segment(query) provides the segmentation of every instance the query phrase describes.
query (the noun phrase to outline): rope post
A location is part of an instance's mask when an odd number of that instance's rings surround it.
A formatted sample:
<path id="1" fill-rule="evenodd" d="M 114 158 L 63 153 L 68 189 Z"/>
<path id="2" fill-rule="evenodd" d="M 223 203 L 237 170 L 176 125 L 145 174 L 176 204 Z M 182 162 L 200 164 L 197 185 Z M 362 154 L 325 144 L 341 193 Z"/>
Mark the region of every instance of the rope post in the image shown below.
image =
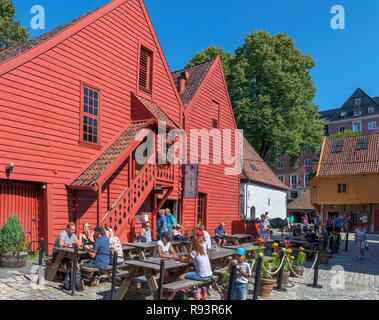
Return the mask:
<path id="1" fill-rule="evenodd" d="M 164 276 L 165 264 L 165 260 L 163 259 L 161 260 L 160 269 L 160 276 L 159 280 L 158 295 L 158 300 L 162 300 L 163 292 Z"/>
<path id="2" fill-rule="evenodd" d="M 346 234 L 346 238 L 345 241 L 346 239 L 345 244 L 345 251 L 348 251 L 348 245 L 349 237 L 349 233 L 347 230 Z"/>
<path id="3" fill-rule="evenodd" d="M 73 271 L 71 279 L 72 291 L 72 296 L 74 296 L 75 295 L 76 287 L 77 268 L 78 260 L 78 248 L 75 243 L 74 250 L 74 258 L 73 265 L 72 267 Z"/>
<path id="4" fill-rule="evenodd" d="M 280 269 L 278 277 L 277 286 L 275 289 L 276 291 L 280 291 L 284 292 L 287 291 L 286 289 L 282 287 L 283 277 L 284 267 L 285 263 L 284 261 Z M 282 248 L 281 252 L 280 250 L 280 260 L 281 262 L 284 257 L 285 253 L 285 248 Z"/>
<path id="5" fill-rule="evenodd" d="M 254 289 L 253 300 L 258 300 L 259 291 L 260 283 L 261 272 L 263 259 L 261 254 L 258 256 L 256 273 L 255 278 Z"/>
<path id="6" fill-rule="evenodd" d="M 310 287 L 316 288 L 319 289 L 323 287 L 320 285 L 318 285 L 318 276 L 320 260 L 320 253 L 318 250 L 317 253 L 315 266 L 314 273 L 314 277 L 313 284 L 308 284 L 309 288 Z"/>
<path id="7" fill-rule="evenodd" d="M 234 260 L 231 265 L 231 270 L 229 280 L 228 290 L 227 295 L 227 300 L 232 300 L 234 288 L 235 280 L 237 269 L 237 265 Z"/>
<path id="8" fill-rule="evenodd" d="M 113 256 L 113 265 L 112 274 L 111 291 L 111 300 L 114 300 L 115 298 L 115 285 L 117 269 L 117 264 L 118 252 L 116 251 L 114 251 Z"/>
<path id="9" fill-rule="evenodd" d="M 42 283 L 41 282 L 42 271 L 43 259 L 44 245 L 44 241 L 42 237 L 40 240 L 39 257 L 39 262 L 38 279 L 38 284 Z"/>

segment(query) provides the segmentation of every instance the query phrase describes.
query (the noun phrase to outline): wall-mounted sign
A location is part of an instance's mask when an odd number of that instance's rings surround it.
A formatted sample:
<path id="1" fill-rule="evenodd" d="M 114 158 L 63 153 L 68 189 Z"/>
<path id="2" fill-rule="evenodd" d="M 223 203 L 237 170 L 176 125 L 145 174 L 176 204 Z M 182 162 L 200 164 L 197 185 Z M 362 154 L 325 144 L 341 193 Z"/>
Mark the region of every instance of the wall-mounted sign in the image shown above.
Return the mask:
<path id="1" fill-rule="evenodd" d="M 198 164 L 187 164 L 185 165 L 184 166 L 184 172 L 185 170 L 184 177 L 184 198 L 187 199 L 192 199 L 197 198 L 198 188 Z"/>

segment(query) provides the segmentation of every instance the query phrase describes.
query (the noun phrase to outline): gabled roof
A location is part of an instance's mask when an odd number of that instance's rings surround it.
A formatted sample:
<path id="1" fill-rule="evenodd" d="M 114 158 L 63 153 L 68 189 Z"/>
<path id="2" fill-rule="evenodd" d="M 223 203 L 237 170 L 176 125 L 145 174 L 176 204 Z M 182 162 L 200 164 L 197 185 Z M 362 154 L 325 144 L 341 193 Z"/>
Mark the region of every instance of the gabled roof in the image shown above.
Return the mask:
<path id="1" fill-rule="evenodd" d="M 67 29 L 81 20 L 90 15 L 101 8 L 107 5 L 107 4 L 104 5 L 70 21 L 67 23 L 54 29 L 26 42 L 16 46 L 11 47 L 4 51 L 0 52 L 0 64 L 12 59 L 45 42 L 59 33 Z"/>
<path id="2" fill-rule="evenodd" d="M 167 123 L 166 124 L 172 128 L 179 128 L 171 118 L 154 102 L 143 97 L 138 95 L 133 94 L 143 106 L 147 108 L 150 113 L 159 121 L 163 121 Z"/>
<path id="3" fill-rule="evenodd" d="M 340 138 L 326 138 L 319 166 L 318 176 L 334 176 L 343 175 L 366 174 L 379 173 L 379 132 L 367 134 L 357 136 L 346 137 Z M 364 142 L 366 139 L 367 143 L 367 148 L 361 148 L 357 151 L 357 146 L 359 142 Z M 341 152 L 333 152 L 333 145 L 337 150 L 336 145 L 342 146 Z"/>
<path id="4" fill-rule="evenodd" d="M 311 205 L 310 198 L 310 189 L 308 189 L 299 197 L 293 201 L 289 204 L 288 204 L 287 208 L 291 210 L 311 210 L 315 211 L 315 208 Z"/>
<path id="5" fill-rule="evenodd" d="M 281 182 L 273 172 L 258 154 L 244 136 L 243 141 L 243 168 L 241 176 L 241 180 L 244 182 L 249 182 L 249 181 L 269 186 L 275 188 L 283 190 L 289 190 L 291 189 Z"/>
<path id="6" fill-rule="evenodd" d="M 179 78 L 183 71 L 187 71 L 190 75 L 189 79 L 186 82 L 186 89 L 183 94 L 180 95 L 185 108 L 190 103 L 205 77 L 208 72 L 213 64 L 215 62 L 216 58 L 189 68 L 172 72 L 172 76 L 175 84 L 177 85 Z"/>
<path id="7" fill-rule="evenodd" d="M 144 127 L 147 122 L 136 122 L 131 125 L 115 140 L 113 144 L 94 161 L 79 177 L 74 180 L 70 187 L 93 187 L 94 182 L 107 170 L 118 157 L 121 153 L 129 147 L 133 141 L 138 131 Z"/>

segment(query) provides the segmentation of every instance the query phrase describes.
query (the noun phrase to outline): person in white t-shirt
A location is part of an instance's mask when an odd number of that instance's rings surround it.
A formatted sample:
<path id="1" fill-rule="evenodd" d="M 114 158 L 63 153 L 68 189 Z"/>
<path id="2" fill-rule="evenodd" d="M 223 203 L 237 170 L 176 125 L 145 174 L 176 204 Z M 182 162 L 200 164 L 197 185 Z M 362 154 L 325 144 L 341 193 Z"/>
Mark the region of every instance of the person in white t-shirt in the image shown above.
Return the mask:
<path id="1" fill-rule="evenodd" d="M 196 235 L 197 235 L 197 238 L 196 239 L 202 246 L 204 250 L 204 252 L 206 252 L 209 258 L 210 247 L 209 249 L 207 242 L 206 244 L 204 237 L 204 232 L 200 230 L 201 231 L 198 231 Z"/>
<path id="2" fill-rule="evenodd" d="M 186 263 L 190 261 L 194 262 L 196 272 L 189 272 L 179 276 L 180 281 L 185 279 L 189 280 L 202 281 L 208 281 L 212 279 L 212 271 L 210 261 L 205 251 L 203 246 L 196 240 L 192 240 L 190 244 L 189 250 L 190 254 L 182 261 Z"/>
<path id="3" fill-rule="evenodd" d="M 154 251 L 154 253 L 153 257 L 156 258 L 177 258 L 176 253 L 170 242 L 170 241 L 172 237 L 170 232 L 164 232 L 162 235 L 162 240 L 157 241 Z"/>
<path id="4" fill-rule="evenodd" d="M 211 238 L 209 233 L 205 230 L 205 228 L 203 224 L 199 224 L 198 226 L 198 230 L 203 232 L 204 234 L 204 240 L 207 245 L 208 250 L 211 250 L 212 246 Z"/>
<path id="5" fill-rule="evenodd" d="M 246 261 L 246 252 L 244 248 L 239 248 L 236 253 L 238 261 L 238 263 L 236 267 L 237 271 L 236 273 L 235 280 L 234 288 L 232 296 L 232 300 L 246 300 L 247 292 L 247 287 L 248 281 L 251 276 L 251 270 L 250 266 Z M 232 259 L 229 264 L 229 273 L 231 269 L 231 265 Z"/>

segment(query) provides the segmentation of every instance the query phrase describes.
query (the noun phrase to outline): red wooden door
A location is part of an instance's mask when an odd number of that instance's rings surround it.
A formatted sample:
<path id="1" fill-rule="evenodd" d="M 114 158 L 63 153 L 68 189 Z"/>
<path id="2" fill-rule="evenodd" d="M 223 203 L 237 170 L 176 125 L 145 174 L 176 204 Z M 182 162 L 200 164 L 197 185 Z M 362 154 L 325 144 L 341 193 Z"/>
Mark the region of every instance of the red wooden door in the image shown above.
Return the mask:
<path id="1" fill-rule="evenodd" d="M 29 183 L 20 183 L 16 182 L 0 181 L 0 225 L 2 226 L 9 216 L 16 214 L 24 228 L 27 235 L 27 242 L 36 241 L 38 240 L 38 188 L 35 184 Z M 34 244 L 32 247 L 33 250 L 39 246 Z"/>
<path id="2" fill-rule="evenodd" d="M 375 232 L 379 232 L 379 209 L 376 209 L 374 212 L 374 230 Z"/>

